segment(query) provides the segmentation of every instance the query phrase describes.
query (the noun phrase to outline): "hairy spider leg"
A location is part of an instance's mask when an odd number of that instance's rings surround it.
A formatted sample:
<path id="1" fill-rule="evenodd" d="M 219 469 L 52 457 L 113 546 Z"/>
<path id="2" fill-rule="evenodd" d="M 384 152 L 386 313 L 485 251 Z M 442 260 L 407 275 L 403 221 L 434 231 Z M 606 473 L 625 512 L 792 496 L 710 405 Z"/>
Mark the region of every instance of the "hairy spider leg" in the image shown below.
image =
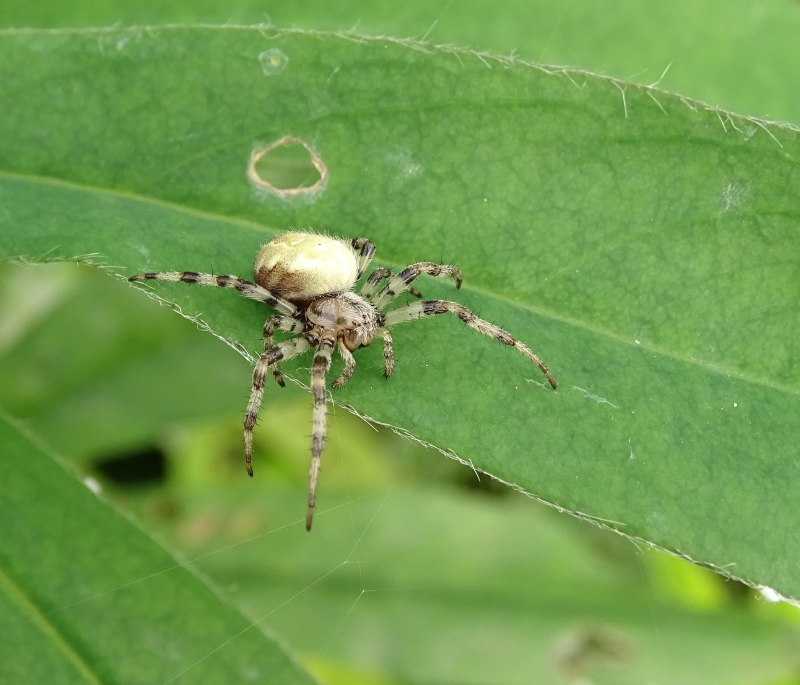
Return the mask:
<path id="1" fill-rule="evenodd" d="M 234 288 L 247 298 L 266 303 L 282 314 L 292 316 L 296 314 L 297 308 L 289 302 L 275 295 L 268 290 L 256 284 L 233 275 L 226 275 L 216 276 L 212 274 L 185 271 L 183 272 L 152 272 L 135 275 L 127 280 L 131 282 L 150 280 L 158 280 L 176 282 L 195 283 L 207 286 L 215 286 L 227 288 Z"/>
<path id="2" fill-rule="evenodd" d="M 382 280 L 391 278 L 394 274 L 390 269 L 381 267 L 375 270 L 369 277 L 362 287 L 359 295 L 368 301 L 371 301 L 373 296 L 377 290 L 378 286 Z M 413 287 L 408 287 L 407 289 L 414 297 L 422 297 L 421 293 Z"/>
<path id="3" fill-rule="evenodd" d="M 384 328 L 380 328 L 376 331 L 376 335 L 383 337 L 384 343 L 384 347 L 383 351 L 385 366 L 385 372 L 384 374 L 387 379 L 391 376 L 393 370 L 394 362 L 392 343 L 393 341 L 391 334 Z"/>
<path id="4" fill-rule="evenodd" d="M 276 328 L 285 331 L 297 334 L 303 333 L 304 329 L 303 323 L 298 320 L 291 317 L 275 316 L 271 316 L 266 320 L 263 331 L 264 347 L 264 351 L 274 346 L 273 333 Z M 281 387 L 285 387 L 285 383 L 282 375 L 276 363 L 270 366 L 274 377 L 276 381 Z"/>
<path id="5" fill-rule="evenodd" d="M 410 283 L 423 273 L 433 276 L 443 276 L 455 278 L 457 288 L 461 288 L 462 274 L 460 269 L 453 265 L 442 265 L 429 262 L 421 262 L 410 265 L 397 275 L 392 277 L 375 298 L 374 304 L 380 310 L 387 306 L 390 302 L 402 293 L 410 290 Z"/>
<path id="6" fill-rule="evenodd" d="M 360 278 L 368 267 L 374 256 L 376 249 L 375 245 L 372 242 L 365 238 L 357 238 L 352 240 L 352 244 L 353 248 L 359 251 L 360 255 L 358 270 L 358 278 Z"/>
<path id="7" fill-rule="evenodd" d="M 536 354 L 530 350 L 527 346 L 504 330 L 478 317 L 466 307 L 452 301 L 430 301 L 414 302 L 387 312 L 384 325 L 386 327 L 434 315 L 451 312 L 458 316 L 468 326 L 481 333 L 513 347 L 537 364 L 548 380 L 554 390 L 558 385 L 546 366 Z"/>
<path id="8" fill-rule="evenodd" d="M 323 337 L 317 346 L 313 362 L 311 374 L 311 388 L 314 400 L 312 427 L 312 455 L 310 471 L 309 494 L 309 500 L 306 521 L 306 530 L 311 530 L 320 465 L 320 456 L 323 450 L 326 430 L 326 397 L 325 378 L 331 364 L 331 358 L 335 343 L 334 339 L 329 337 Z"/>
<path id="9" fill-rule="evenodd" d="M 333 388 L 340 388 L 351 378 L 354 372 L 356 364 L 355 358 L 346 346 L 339 341 L 338 349 L 345 362 L 345 366 L 340 376 L 336 379 L 332 385 Z"/>
<path id="10" fill-rule="evenodd" d="M 390 278 L 393 275 L 391 270 L 387 268 L 382 267 L 376 269 L 368 278 L 363 285 L 359 294 L 366 300 L 371 301 L 372 297 L 375 293 L 382 280 Z"/>
<path id="11" fill-rule="evenodd" d="M 279 344 L 270 348 L 263 353 L 255 365 L 252 387 L 245 416 L 244 425 L 245 460 L 248 476 L 253 477 L 252 462 L 252 433 L 257 419 L 263 396 L 265 375 L 268 368 L 282 360 L 288 360 L 312 348 L 305 338 L 295 338 Z"/>

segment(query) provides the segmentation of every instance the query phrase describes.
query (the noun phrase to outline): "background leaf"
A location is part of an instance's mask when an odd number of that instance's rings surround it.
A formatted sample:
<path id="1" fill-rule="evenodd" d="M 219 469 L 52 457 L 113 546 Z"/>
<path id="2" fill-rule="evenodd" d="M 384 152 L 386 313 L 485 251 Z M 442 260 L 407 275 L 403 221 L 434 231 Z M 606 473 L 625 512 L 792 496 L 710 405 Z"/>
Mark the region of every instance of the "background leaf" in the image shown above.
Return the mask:
<path id="1" fill-rule="evenodd" d="M 129 522 L 103 504 L 92 492 L 59 466 L 4 417 L 0 415 L 0 478 L 4 486 L 0 503 L 0 605 L 2 612 L 0 651 L 0 677 L 4 682 L 25 683 L 176 682 L 227 683 L 234 674 L 239 680 L 284 683 L 312 682 L 260 628 L 244 619 L 206 585 Z"/>
<path id="2" fill-rule="evenodd" d="M 166 524 L 146 519 L 194 557 L 242 541 L 263 530 L 270 534 L 201 560 L 202 570 L 220 583 L 248 616 L 258 617 L 297 592 L 300 578 L 314 578 L 333 571 L 271 618 L 271 625 L 325 678 L 337 683 L 332 666 L 346 662 L 356 673 L 380 675 L 396 683 L 571 683 L 581 676 L 598 685 L 669 681 L 685 685 L 735 682 L 768 683 L 797 674 L 796 637 L 789 627 L 744 611 L 744 604 L 732 600 L 719 577 L 682 577 L 682 588 L 699 588 L 704 600 L 676 602 L 660 581 L 659 563 L 682 563 L 651 552 L 642 556 L 626 542 L 514 497 L 486 497 L 479 493 L 395 485 L 386 489 L 341 488 L 317 523 L 321 536 L 304 536 L 292 506 L 303 494 L 302 486 L 288 489 L 271 481 L 258 488 L 213 486 L 183 491 L 181 515 Z M 338 479 L 342 470 L 355 471 L 352 449 L 343 458 L 333 443 L 327 473 Z M 373 451 L 369 456 L 385 468 L 393 467 L 392 460 Z M 136 509 L 145 512 L 147 499 L 143 498 Z M 189 441 L 195 455 L 199 439 Z"/>
<path id="3" fill-rule="evenodd" d="M 0 403 L 7 411 L 24 420 L 33 432 L 75 462 L 147 447 L 165 434 L 165 426 L 240 414 L 252 373 L 248 363 L 238 354 L 226 354 L 212 336 L 198 335 L 195 327 L 123 286 L 111 282 L 101 270 L 64 263 L 34 268 L 12 264 L 0 265 L 5 297 L 0 307 L 0 320 L 4 322 L 0 361 Z"/>

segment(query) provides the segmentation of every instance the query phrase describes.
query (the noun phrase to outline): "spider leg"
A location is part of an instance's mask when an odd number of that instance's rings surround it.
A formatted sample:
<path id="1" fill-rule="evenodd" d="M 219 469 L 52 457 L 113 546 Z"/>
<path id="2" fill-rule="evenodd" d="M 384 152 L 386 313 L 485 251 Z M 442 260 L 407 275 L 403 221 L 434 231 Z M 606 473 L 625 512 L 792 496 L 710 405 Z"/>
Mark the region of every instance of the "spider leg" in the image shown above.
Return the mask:
<path id="1" fill-rule="evenodd" d="M 245 460 L 248 474 L 253 477 L 252 462 L 252 434 L 262 401 L 265 376 L 267 369 L 272 365 L 282 360 L 288 360 L 306 351 L 311 347 L 305 338 L 294 338 L 267 349 L 261 356 L 255 366 L 252 387 L 245 416 L 244 425 Z"/>
<path id="2" fill-rule="evenodd" d="M 150 272 L 131 276 L 127 281 L 134 282 L 148 280 L 158 280 L 175 282 L 196 283 L 208 286 L 215 286 L 227 288 L 236 288 L 244 297 L 265 303 L 286 316 L 292 316 L 297 312 L 297 308 L 289 302 L 275 295 L 263 287 L 232 275 L 217 275 L 186 271 L 184 272 Z"/>
<path id="3" fill-rule="evenodd" d="M 356 363 L 355 359 L 350 351 L 339 341 L 338 349 L 342 357 L 345 361 L 345 367 L 341 375 L 336 379 L 332 385 L 332 387 L 337 388 L 342 387 L 352 376 L 355 369 Z"/>
<path id="4" fill-rule="evenodd" d="M 393 340 L 388 330 L 382 328 L 377 330 L 377 335 L 381 336 L 384 341 L 384 350 L 383 350 L 385 365 L 385 378 L 389 378 L 392 374 L 394 363 L 393 351 L 392 344 Z"/>
<path id="5" fill-rule="evenodd" d="M 387 268 L 379 268 L 374 271 L 363 285 L 360 293 L 363 298 L 370 302 L 378 286 L 383 279 L 388 279 L 393 276 L 393 272 Z M 411 286 L 406 289 L 416 297 L 422 297 L 421 293 Z"/>
<path id="6" fill-rule="evenodd" d="M 392 271 L 387 268 L 377 268 L 367 279 L 361 289 L 360 294 L 364 299 L 370 300 L 377 289 L 378 286 L 383 279 L 387 279 L 392 276 Z"/>
<path id="7" fill-rule="evenodd" d="M 453 265 L 443 265 L 427 262 L 423 262 L 409 265 L 399 274 L 392 277 L 375 298 L 374 304 L 380 310 L 387 306 L 391 301 L 404 292 L 411 290 L 410 283 L 423 273 L 433 276 L 448 276 L 455 279 L 457 288 L 461 288 L 462 276 L 460 269 Z"/>
<path id="8" fill-rule="evenodd" d="M 303 323 L 291 317 L 275 316 L 271 316 L 266 320 L 263 331 L 264 347 L 265 351 L 274 346 L 273 333 L 276 328 L 285 331 L 299 334 L 303 332 L 304 328 Z M 285 387 L 285 383 L 282 375 L 276 364 L 272 364 L 270 367 L 276 381 L 281 387 Z"/>
<path id="9" fill-rule="evenodd" d="M 359 251 L 360 255 L 358 274 L 358 278 L 360 278 L 372 260 L 374 256 L 376 249 L 375 245 L 367 239 L 363 238 L 357 238 L 352 240 L 352 244 L 353 248 Z"/>
<path id="10" fill-rule="evenodd" d="M 385 327 L 419 319 L 428 316 L 451 312 L 458 316 L 461 320 L 476 331 L 493 338 L 507 345 L 514 347 L 523 354 L 537 364 L 548 380 L 554 390 L 557 386 L 556 381 L 540 358 L 524 344 L 499 327 L 479 318 L 464 306 L 454 302 L 439 300 L 437 301 L 425 301 L 411 303 L 388 312 L 384 323 Z"/>
<path id="11" fill-rule="evenodd" d="M 310 473 L 309 499 L 306 522 L 306 530 L 311 530 L 318 478 L 320 466 L 320 456 L 323 449 L 326 430 L 326 402 L 325 379 L 331 363 L 331 358 L 335 343 L 333 338 L 326 337 L 321 339 L 315 353 L 311 375 L 311 388 L 314 399 L 312 430 L 312 455 Z"/>

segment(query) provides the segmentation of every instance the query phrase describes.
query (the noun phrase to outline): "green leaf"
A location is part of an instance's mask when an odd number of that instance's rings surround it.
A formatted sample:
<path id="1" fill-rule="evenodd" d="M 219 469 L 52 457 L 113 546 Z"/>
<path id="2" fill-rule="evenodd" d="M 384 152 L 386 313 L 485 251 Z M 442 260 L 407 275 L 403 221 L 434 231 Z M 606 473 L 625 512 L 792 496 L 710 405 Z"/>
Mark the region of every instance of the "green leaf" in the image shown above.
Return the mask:
<path id="1" fill-rule="evenodd" d="M 705 108 L 680 98 L 580 73 L 550 72 L 529 64 L 405 42 L 292 31 L 182 29 L 4 32 L 0 41 L 0 150 L 1 255 L 70 258 L 93 252 L 124 275 L 153 270 L 188 269 L 247 275 L 257 246 L 281 228 L 303 227 L 374 240 L 385 263 L 399 266 L 421 260 L 456 261 L 465 273 L 465 289 L 421 280 L 425 296 L 453 298 L 507 328 L 541 355 L 561 384 L 558 393 L 539 386 L 541 375 L 524 357 L 441 316 L 395 330 L 396 373 L 388 383 L 381 378 L 382 356 L 376 346 L 360 351 L 356 376 L 335 398 L 376 419 L 403 429 L 538 497 L 785 595 L 800 596 L 795 488 L 799 434 L 796 235 L 800 216 L 797 132 Z M 253 189 L 245 174 L 251 151 L 287 135 L 303 138 L 328 166 L 328 186 L 302 204 Z M 216 333 L 256 354 L 266 309 L 228 292 L 159 283 L 155 293 L 202 317 Z M 289 59 L 281 74 L 265 74 L 258 55 L 276 47 Z"/>
<path id="2" fill-rule="evenodd" d="M 110 280 L 102 271 L 65 263 L 34 267 L 0 264 L 0 320 L 5 326 L 0 331 L 0 403 L 9 413 L 25 421 L 33 433 L 67 457 L 81 461 L 152 445 L 172 425 L 222 416 L 238 417 L 252 373 L 243 357 L 225 353 L 225 345 L 211 336 L 197 334 L 196 326 L 147 300 L 122 283 Z"/>
<path id="3" fill-rule="evenodd" d="M 0 502 L 0 625 L 0 681 L 11 683 L 229 683 L 232 677 L 243 682 L 267 679 L 275 683 L 312 682 L 254 621 L 245 620 L 194 574 L 108 506 L 27 438 L 17 427 L 0 414 L 0 480 L 4 486 Z"/>
<path id="4" fill-rule="evenodd" d="M 331 685 L 353 681 L 336 675 L 338 665 L 400 683 L 531 683 L 559 685 L 582 678 L 598 685 L 660 682 L 705 685 L 740 682 L 771 683 L 794 674 L 796 628 L 758 615 L 757 605 L 745 611 L 731 601 L 722 578 L 656 552 L 643 553 L 618 537 L 568 520 L 515 497 L 498 498 L 401 486 L 375 490 L 338 488 L 327 498 L 334 507 L 318 516 L 319 536 L 304 536 L 296 507 L 304 492 L 262 482 L 255 493 L 251 487 L 183 489 L 177 500 L 180 515 L 168 522 L 149 522 L 189 556 L 200 557 L 202 571 L 218 582 L 247 616 L 260 617 L 287 598 L 293 598 L 268 618 L 270 627 L 288 641 Z M 682 577 L 683 587 L 705 583 L 707 604 L 680 605 L 655 582 L 655 563 L 671 561 L 695 573 Z M 389 468 L 392 458 L 374 455 L 379 464 Z M 345 468 L 336 461 L 325 474 Z M 353 471 L 350 453 L 346 470 Z M 146 499 L 136 509 L 147 510 Z"/>
<path id="5" fill-rule="evenodd" d="M 270 0 L 266 11 L 262 0 L 238 0 L 234 3 L 221 3 L 214 0 L 97 0 L 75 3 L 49 1 L 7 0 L 0 5 L 0 26 L 72 27 L 180 22 L 255 23 L 270 20 L 280 27 L 296 26 L 335 31 L 357 29 L 361 34 L 422 37 L 432 43 L 469 46 L 503 55 L 513 54 L 551 64 L 569 65 L 646 84 L 659 81 L 664 88 L 742 113 L 800 123 L 800 103 L 795 95 L 800 75 L 800 62 L 796 58 L 796 42 L 800 27 L 800 11 L 793 0 L 706 0 L 701 3 L 685 0 L 659 4 L 644 0 L 617 2 L 542 0 L 461 0 L 457 3 L 431 3 L 424 0 L 406 0 L 400 12 L 394 0 L 328 0 L 316 1 Z"/>

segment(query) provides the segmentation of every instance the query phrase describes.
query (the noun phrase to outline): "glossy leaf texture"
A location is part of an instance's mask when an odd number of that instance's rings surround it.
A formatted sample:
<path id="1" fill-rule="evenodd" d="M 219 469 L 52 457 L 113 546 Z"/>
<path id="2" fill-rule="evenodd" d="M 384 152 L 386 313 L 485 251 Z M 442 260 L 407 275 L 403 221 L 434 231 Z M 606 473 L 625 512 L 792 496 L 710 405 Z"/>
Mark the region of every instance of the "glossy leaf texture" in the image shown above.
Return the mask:
<path id="1" fill-rule="evenodd" d="M 3 485 L 0 503 L 0 681 L 11 683 L 228 683 L 233 676 L 242 682 L 313 682 L 253 620 L 246 620 L 202 581 L 124 517 L 116 513 L 4 417 L 0 415 L 0 475 Z"/>
<path id="2" fill-rule="evenodd" d="M 93 253 L 115 273 L 181 269 L 248 275 L 257 246 L 280 230 L 298 227 L 374 239 L 383 263 L 400 266 L 423 259 L 458 263 L 466 276 L 463 290 L 422 279 L 425 296 L 454 298 L 526 341 L 548 364 L 561 385 L 556 393 L 540 386 L 541 374 L 524 357 L 443 317 L 398 327 L 394 335 L 397 366 L 391 381 L 381 379 L 382 352 L 374 346 L 359 352 L 356 376 L 335 398 L 372 418 L 400 428 L 546 501 L 789 596 L 800 596 L 795 503 L 798 432 L 797 240 L 800 212 L 797 131 L 704 108 L 682 98 L 581 73 L 551 72 L 517 61 L 412 43 L 353 36 L 231 27 L 86 31 L 4 31 L 0 41 L 1 164 L 2 255 L 70 259 Z M 251 151 L 287 135 L 304 138 L 326 164 L 330 176 L 324 191 L 303 201 L 288 201 L 253 188 L 245 174 Z M 217 334 L 257 355 L 265 309 L 228 292 L 159 283 L 153 291 L 206 322 Z M 288 59 L 281 73 L 266 71 L 258 55 L 276 48 Z"/>

